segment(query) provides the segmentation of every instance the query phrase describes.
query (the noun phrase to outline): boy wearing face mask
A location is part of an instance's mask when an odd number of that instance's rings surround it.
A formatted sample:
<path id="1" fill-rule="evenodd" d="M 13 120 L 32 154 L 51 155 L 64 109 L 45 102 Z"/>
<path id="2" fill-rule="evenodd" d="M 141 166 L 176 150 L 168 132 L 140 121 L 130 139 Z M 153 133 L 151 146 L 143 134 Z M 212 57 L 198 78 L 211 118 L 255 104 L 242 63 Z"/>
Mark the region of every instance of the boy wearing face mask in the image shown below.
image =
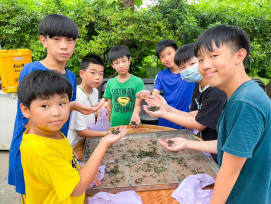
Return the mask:
<path id="1" fill-rule="evenodd" d="M 165 99 L 160 96 L 156 97 L 153 96 L 145 98 L 148 105 L 143 108 L 151 117 L 156 117 L 163 118 L 177 124 L 187 128 L 198 130 L 198 134 L 202 139 L 207 141 L 212 140 L 217 140 L 217 135 L 216 126 L 224 105 L 226 101 L 227 97 L 225 93 L 218 88 L 210 87 L 207 82 L 200 74 L 198 71 L 198 60 L 194 54 L 194 42 L 183 46 L 177 50 L 174 60 L 176 64 L 180 69 L 180 73 L 183 80 L 190 82 L 196 82 L 197 84 L 194 89 L 192 100 L 189 113 L 184 112 L 176 109 L 170 106 L 166 103 Z M 155 112 L 148 111 L 148 107 L 155 104 L 161 106 L 160 110 Z M 217 161 L 217 156 L 212 154 L 213 158 Z"/>

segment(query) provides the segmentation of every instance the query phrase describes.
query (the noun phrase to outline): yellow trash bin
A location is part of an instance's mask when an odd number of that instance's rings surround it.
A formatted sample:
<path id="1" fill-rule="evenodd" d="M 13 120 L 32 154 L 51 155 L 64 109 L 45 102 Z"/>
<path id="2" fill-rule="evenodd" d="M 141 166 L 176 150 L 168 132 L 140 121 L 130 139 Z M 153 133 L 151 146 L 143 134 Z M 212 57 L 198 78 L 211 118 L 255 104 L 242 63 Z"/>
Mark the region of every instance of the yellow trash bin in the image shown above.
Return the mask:
<path id="1" fill-rule="evenodd" d="M 6 93 L 12 93 L 17 91 L 17 89 L 19 82 L 19 76 L 22 69 L 26 63 L 32 62 L 31 53 L 32 52 L 28 49 L 20 49 L 16 50 L 0 50 L 0 73 L 2 84 L 2 91 Z"/>

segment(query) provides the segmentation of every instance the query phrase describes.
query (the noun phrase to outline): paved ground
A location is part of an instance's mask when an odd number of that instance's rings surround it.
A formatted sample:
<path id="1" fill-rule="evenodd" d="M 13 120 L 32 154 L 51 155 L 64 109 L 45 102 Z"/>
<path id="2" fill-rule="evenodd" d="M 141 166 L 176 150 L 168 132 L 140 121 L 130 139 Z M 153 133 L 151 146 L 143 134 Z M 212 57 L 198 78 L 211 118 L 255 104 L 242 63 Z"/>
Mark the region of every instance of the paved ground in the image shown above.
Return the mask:
<path id="1" fill-rule="evenodd" d="M 14 187 L 7 184 L 8 174 L 8 163 L 9 151 L 0 150 L 0 166 L 1 164 L 0 173 L 0 204 L 17 204 L 21 203 L 20 201 L 19 194 L 15 192 L 15 191 Z"/>

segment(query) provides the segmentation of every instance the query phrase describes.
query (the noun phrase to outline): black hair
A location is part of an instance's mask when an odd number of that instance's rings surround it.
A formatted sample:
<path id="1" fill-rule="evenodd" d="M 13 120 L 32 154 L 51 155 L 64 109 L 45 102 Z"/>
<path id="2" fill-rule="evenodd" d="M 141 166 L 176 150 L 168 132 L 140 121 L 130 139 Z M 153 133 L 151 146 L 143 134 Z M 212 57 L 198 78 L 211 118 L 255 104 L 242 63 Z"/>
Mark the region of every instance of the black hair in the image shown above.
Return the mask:
<path id="1" fill-rule="evenodd" d="M 111 65 L 113 61 L 117 59 L 122 58 L 125 56 L 127 56 L 128 59 L 130 59 L 130 52 L 128 47 L 126 46 L 122 46 L 122 45 L 120 46 L 116 46 L 110 49 L 108 53 L 108 59 L 111 63 Z"/>
<path id="2" fill-rule="evenodd" d="M 247 55 L 243 61 L 244 67 L 246 67 L 248 62 L 248 54 L 249 56 L 251 50 L 249 37 L 248 36 L 245 31 L 242 30 L 242 29 L 235 26 L 222 25 L 218 25 L 218 26 L 213 27 L 205 31 L 200 35 L 196 41 L 195 46 L 195 56 L 198 56 L 202 49 L 205 49 L 211 52 L 213 51 L 213 47 L 214 45 L 218 48 L 224 44 L 228 44 L 227 45 L 234 53 L 243 48 L 247 51 Z"/>
<path id="3" fill-rule="evenodd" d="M 57 36 L 67 37 L 75 39 L 78 38 L 78 28 L 76 24 L 73 20 L 66 16 L 59 14 L 51 14 L 47 16 L 40 22 L 38 30 L 40 36 L 41 35 L 47 38 L 47 34 L 50 38 Z"/>
<path id="4" fill-rule="evenodd" d="M 191 58 L 195 57 L 194 50 L 194 48 L 195 44 L 193 43 L 189 43 L 191 44 L 187 44 L 180 47 L 175 54 L 174 61 L 177 66 L 180 66 L 181 63 L 185 63 L 191 59 Z"/>
<path id="5" fill-rule="evenodd" d="M 171 47 L 175 49 L 175 52 L 178 48 L 178 47 L 175 41 L 167 39 L 161 41 L 156 45 L 155 52 L 156 56 L 160 59 L 160 57 L 159 56 L 162 51 L 167 47 Z"/>
<path id="6" fill-rule="evenodd" d="M 89 54 L 87 55 L 83 58 L 81 62 L 80 69 L 84 71 L 88 68 L 91 63 L 93 64 L 100 65 L 104 67 L 104 61 L 99 55 L 95 54 Z"/>
<path id="7" fill-rule="evenodd" d="M 37 70 L 28 74 L 19 84 L 17 92 L 19 101 L 29 109 L 32 101 L 38 99 L 47 99 L 54 96 L 54 95 L 58 95 L 67 94 L 70 100 L 72 96 L 72 90 L 73 92 L 72 86 L 66 77 L 59 72 L 58 71 L 50 70 Z"/>

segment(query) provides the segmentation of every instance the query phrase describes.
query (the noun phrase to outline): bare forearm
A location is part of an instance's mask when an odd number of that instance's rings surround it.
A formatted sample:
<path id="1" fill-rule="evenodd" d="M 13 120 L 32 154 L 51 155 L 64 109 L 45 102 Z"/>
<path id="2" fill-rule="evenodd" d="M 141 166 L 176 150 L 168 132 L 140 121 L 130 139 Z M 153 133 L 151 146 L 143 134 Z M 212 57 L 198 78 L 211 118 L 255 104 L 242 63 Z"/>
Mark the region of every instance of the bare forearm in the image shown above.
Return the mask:
<path id="1" fill-rule="evenodd" d="M 133 114 L 139 115 L 141 112 L 141 107 L 139 106 L 135 106 L 133 112 Z"/>
<path id="2" fill-rule="evenodd" d="M 223 157 L 222 164 L 217 176 L 215 185 L 212 198 L 210 203 L 213 204 L 224 204 L 227 200 L 232 190 L 245 163 L 247 158 L 243 158 L 232 155 L 225 152 L 224 151 Z"/>
<path id="3" fill-rule="evenodd" d="M 226 203 L 226 201 L 235 183 L 237 178 L 231 177 L 228 174 L 227 176 L 227 172 L 222 172 L 224 171 L 220 170 L 217 176 L 212 198 L 210 204 L 222 204 Z"/>
<path id="4" fill-rule="evenodd" d="M 217 140 L 212 140 L 210 141 L 189 141 L 186 147 L 186 149 L 191 149 L 199 151 L 210 152 L 208 153 L 213 153 L 217 154 Z"/>
<path id="5" fill-rule="evenodd" d="M 70 103 L 70 111 L 77 111 L 77 108 L 75 102 L 74 101 Z"/>
<path id="6" fill-rule="evenodd" d="M 84 166 L 79 172 L 80 176 L 80 181 L 76 187 L 75 188 L 72 194 L 74 196 L 79 196 L 83 194 L 84 193 L 94 177 L 98 169 L 101 162 L 108 147 L 104 144 L 100 142 L 92 154 L 88 161 Z"/>
<path id="7" fill-rule="evenodd" d="M 202 130 L 206 128 L 206 126 L 204 126 L 197 122 L 195 118 L 192 114 L 175 109 L 174 112 L 163 112 L 160 117 L 172 122 L 179 125 L 184 127 L 198 130 Z"/>
<path id="8" fill-rule="evenodd" d="M 108 112 L 107 117 L 110 122 L 110 120 L 112 112 L 112 100 L 108 99 L 107 100 L 107 110 Z"/>
<path id="9" fill-rule="evenodd" d="M 78 136 L 87 138 L 96 137 L 101 137 L 106 135 L 109 133 L 106 131 L 97 131 L 85 129 L 85 130 L 80 131 L 76 131 Z"/>

